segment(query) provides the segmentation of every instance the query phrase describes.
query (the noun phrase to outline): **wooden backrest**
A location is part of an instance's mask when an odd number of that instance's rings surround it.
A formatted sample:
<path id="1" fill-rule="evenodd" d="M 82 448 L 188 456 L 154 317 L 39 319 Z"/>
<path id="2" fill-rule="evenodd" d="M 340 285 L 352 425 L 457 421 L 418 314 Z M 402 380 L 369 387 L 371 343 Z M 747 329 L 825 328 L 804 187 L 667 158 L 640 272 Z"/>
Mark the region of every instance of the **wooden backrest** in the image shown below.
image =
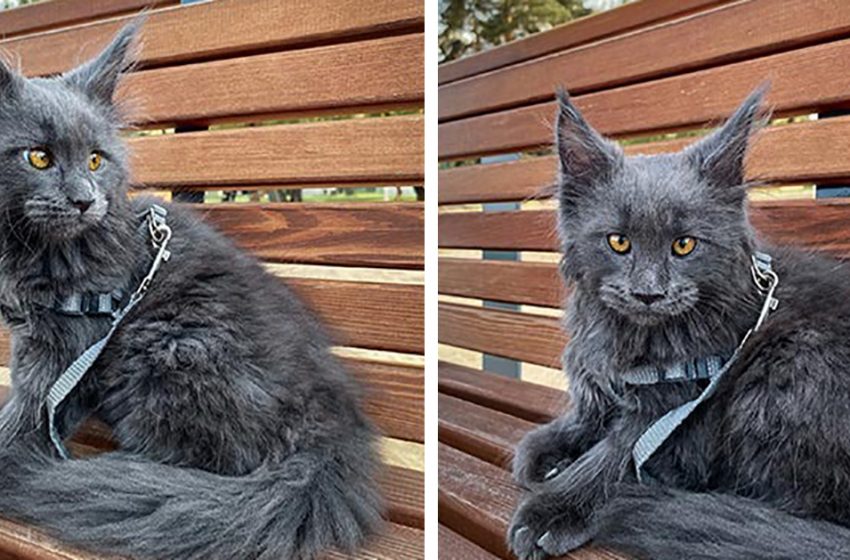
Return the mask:
<path id="1" fill-rule="evenodd" d="M 557 242 L 552 201 L 531 200 L 555 180 L 556 160 L 551 149 L 556 86 L 566 86 L 589 121 L 602 132 L 625 142 L 629 153 L 655 153 L 681 148 L 729 114 L 755 86 L 768 79 L 772 83 L 768 98 L 776 117 L 788 118 L 765 129 L 747 161 L 747 175 L 779 188 L 760 189 L 752 195 L 752 218 L 761 235 L 773 241 L 807 246 L 840 255 L 850 254 L 850 207 L 840 199 L 814 200 L 814 185 L 840 184 L 850 178 L 850 117 L 826 115 L 850 105 L 850 8 L 819 1 L 805 3 L 764 0 L 670 2 L 663 0 L 644 0 L 442 66 L 440 73 L 439 102 L 439 203 L 440 281 L 441 303 L 439 337 L 452 361 L 476 363 L 484 353 L 557 369 L 565 339 L 559 328 L 559 305 L 565 296 L 557 274 Z M 517 251 L 515 262 L 482 259 L 482 251 Z M 511 309 L 482 307 L 481 301 L 514 304 Z M 489 204 L 516 202 L 509 210 Z"/>
<path id="2" fill-rule="evenodd" d="M 421 187 L 423 180 L 423 9 L 420 0 L 380 0 L 366 9 L 356 1 L 281 2 L 274 0 L 218 0 L 181 6 L 177 1 L 117 0 L 54 0 L 0 13 L 0 50 L 19 60 L 27 76 L 48 75 L 67 70 L 98 52 L 118 29 L 145 7 L 147 13 L 138 68 L 128 76 L 119 93 L 138 129 L 128 132 L 133 161 L 133 184 L 138 191 L 213 190 L 265 191 L 317 187 L 361 189 L 378 186 Z M 286 279 L 325 321 L 351 370 L 368 384 L 367 408 L 388 437 L 418 446 L 423 440 L 423 205 L 419 202 L 268 203 L 197 204 L 201 215 L 267 263 L 273 273 Z M 8 364 L 8 352 L 3 352 L 2 365 Z"/>

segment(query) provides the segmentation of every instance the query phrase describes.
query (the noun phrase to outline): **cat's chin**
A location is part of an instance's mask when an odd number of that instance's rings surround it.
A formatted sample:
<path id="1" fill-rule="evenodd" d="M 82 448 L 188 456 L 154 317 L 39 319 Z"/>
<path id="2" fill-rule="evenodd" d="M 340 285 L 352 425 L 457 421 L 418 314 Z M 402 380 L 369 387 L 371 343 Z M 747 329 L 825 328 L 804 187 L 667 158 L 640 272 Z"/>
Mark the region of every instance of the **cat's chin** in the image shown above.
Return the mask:
<path id="1" fill-rule="evenodd" d="M 43 238 L 60 242 L 64 242 L 71 241 L 80 237 L 97 225 L 102 222 L 106 214 L 105 211 L 81 215 L 68 214 L 56 215 L 47 217 L 43 216 L 31 217 L 29 221 L 31 225 L 40 233 Z"/>

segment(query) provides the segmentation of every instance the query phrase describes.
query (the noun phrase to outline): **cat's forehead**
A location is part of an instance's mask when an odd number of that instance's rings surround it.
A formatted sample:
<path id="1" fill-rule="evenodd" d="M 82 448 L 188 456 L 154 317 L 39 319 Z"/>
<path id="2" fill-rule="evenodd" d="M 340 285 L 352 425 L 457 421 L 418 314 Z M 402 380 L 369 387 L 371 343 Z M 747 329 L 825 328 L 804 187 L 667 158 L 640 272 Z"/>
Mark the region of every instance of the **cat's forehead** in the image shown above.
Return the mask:
<path id="1" fill-rule="evenodd" d="M 636 228 L 667 226 L 673 228 L 682 226 L 684 222 L 699 221 L 707 204 L 706 194 L 697 171 L 683 154 L 665 154 L 661 155 L 628 157 L 625 161 L 606 198 L 610 210 L 622 224 Z"/>
<path id="2" fill-rule="evenodd" d="M 14 106 L 14 111 L 17 125 L 32 128 L 28 132 L 44 136 L 49 140 L 56 138 L 88 140 L 109 126 L 105 116 L 99 114 L 97 106 L 86 99 L 83 93 L 69 86 L 57 78 L 35 78 L 27 81 Z"/>

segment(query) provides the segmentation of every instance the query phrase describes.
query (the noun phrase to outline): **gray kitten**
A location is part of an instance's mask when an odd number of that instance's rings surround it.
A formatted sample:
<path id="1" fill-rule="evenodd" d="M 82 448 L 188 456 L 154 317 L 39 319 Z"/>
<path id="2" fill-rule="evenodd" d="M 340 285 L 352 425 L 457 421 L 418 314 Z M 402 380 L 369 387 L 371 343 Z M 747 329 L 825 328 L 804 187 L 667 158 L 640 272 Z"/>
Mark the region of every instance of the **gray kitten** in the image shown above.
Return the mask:
<path id="1" fill-rule="evenodd" d="M 640 558 L 657 560 L 847 558 L 850 552 L 850 384 L 850 271 L 845 264 L 790 249 L 758 245 L 747 217 L 743 161 L 751 135 L 759 125 L 762 90 L 755 91 L 720 129 L 678 154 L 630 157 L 590 128 L 564 93 L 557 118 L 557 146 L 560 157 L 559 195 L 564 277 L 575 288 L 565 313 L 570 339 L 562 360 L 570 378 L 571 409 L 564 416 L 528 434 L 516 450 L 514 476 L 528 491 L 514 515 L 509 534 L 510 546 L 521 559 L 557 556 L 591 541 Z M 622 372 L 641 366 L 663 367 L 707 355 L 731 355 L 758 317 L 764 299 L 751 280 L 750 257 L 757 248 L 772 254 L 779 279 L 779 307 L 747 342 L 715 393 L 680 426 L 645 466 L 654 483 L 638 484 L 631 449 L 647 427 L 669 410 L 700 395 L 704 381 L 679 381 L 642 386 L 625 385 Z"/>
<path id="2" fill-rule="evenodd" d="M 120 113 L 112 98 L 138 27 L 138 22 L 122 30 L 98 58 L 61 76 L 29 80 L 0 65 L 0 306 L 13 335 L 12 396 L 0 413 L 0 514 L 39 526 L 62 540 L 93 550 L 141 558 L 172 559 L 309 559 L 329 546 L 351 551 L 380 523 L 381 504 L 374 480 L 376 465 L 375 432 L 359 407 L 356 386 L 329 352 L 329 343 L 314 319 L 292 293 L 254 261 L 184 208 L 168 206 L 172 257 L 158 272 L 146 298 L 128 315 L 98 361 L 59 412 L 61 435 L 70 436 L 83 418 L 94 414 L 112 427 L 121 451 L 85 459 L 61 460 L 48 438 L 44 398 L 51 384 L 72 361 L 110 328 L 110 317 L 67 316 L 49 304 L 76 292 L 132 292 L 152 263 L 150 238 L 140 233 L 138 216 L 152 201 L 127 198 L 128 167 L 124 143 L 119 137 Z"/>

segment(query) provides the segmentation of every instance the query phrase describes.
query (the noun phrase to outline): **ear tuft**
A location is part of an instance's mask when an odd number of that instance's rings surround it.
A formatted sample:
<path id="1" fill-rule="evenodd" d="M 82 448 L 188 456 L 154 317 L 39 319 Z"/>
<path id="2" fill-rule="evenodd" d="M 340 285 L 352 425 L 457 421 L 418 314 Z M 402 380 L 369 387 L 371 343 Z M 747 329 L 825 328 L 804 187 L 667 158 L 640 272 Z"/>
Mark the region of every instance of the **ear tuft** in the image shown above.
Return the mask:
<path id="1" fill-rule="evenodd" d="M 723 125 L 704 139 L 685 150 L 701 173 L 712 185 L 724 191 L 735 200 L 744 199 L 745 168 L 744 164 L 751 138 L 769 119 L 769 111 L 762 108 L 762 103 L 769 87 L 769 83 L 762 83 L 750 94 Z"/>
<path id="2" fill-rule="evenodd" d="M 621 149 L 614 143 L 607 140 L 591 127 L 574 105 L 565 89 L 561 88 L 557 91 L 558 109 L 556 124 L 556 142 L 560 165 L 560 201 L 562 209 L 566 211 L 595 185 L 606 181 L 622 161 L 623 157 Z"/>
<path id="3" fill-rule="evenodd" d="M 136 51 L 138 34 L 144 22 L 144 16 L 139 16 L 120 30 L 109 44 L 98 56 L 65 74 L 63 78 L 67 83 L 82 90 L 94 99 L 108 105 L 112 104 L 115 91 L 122 75 L 131 69 L 134 63 Z"/>
<path id="4" fill-rule="evenodd" d="M 23 78 L 21 74 L 15 70 L 15 66 L 4 53 L 4 56 L 0 56 L 0 102 L 4 99 L 8 99 L 16 95 L 23 82 Z"/>

